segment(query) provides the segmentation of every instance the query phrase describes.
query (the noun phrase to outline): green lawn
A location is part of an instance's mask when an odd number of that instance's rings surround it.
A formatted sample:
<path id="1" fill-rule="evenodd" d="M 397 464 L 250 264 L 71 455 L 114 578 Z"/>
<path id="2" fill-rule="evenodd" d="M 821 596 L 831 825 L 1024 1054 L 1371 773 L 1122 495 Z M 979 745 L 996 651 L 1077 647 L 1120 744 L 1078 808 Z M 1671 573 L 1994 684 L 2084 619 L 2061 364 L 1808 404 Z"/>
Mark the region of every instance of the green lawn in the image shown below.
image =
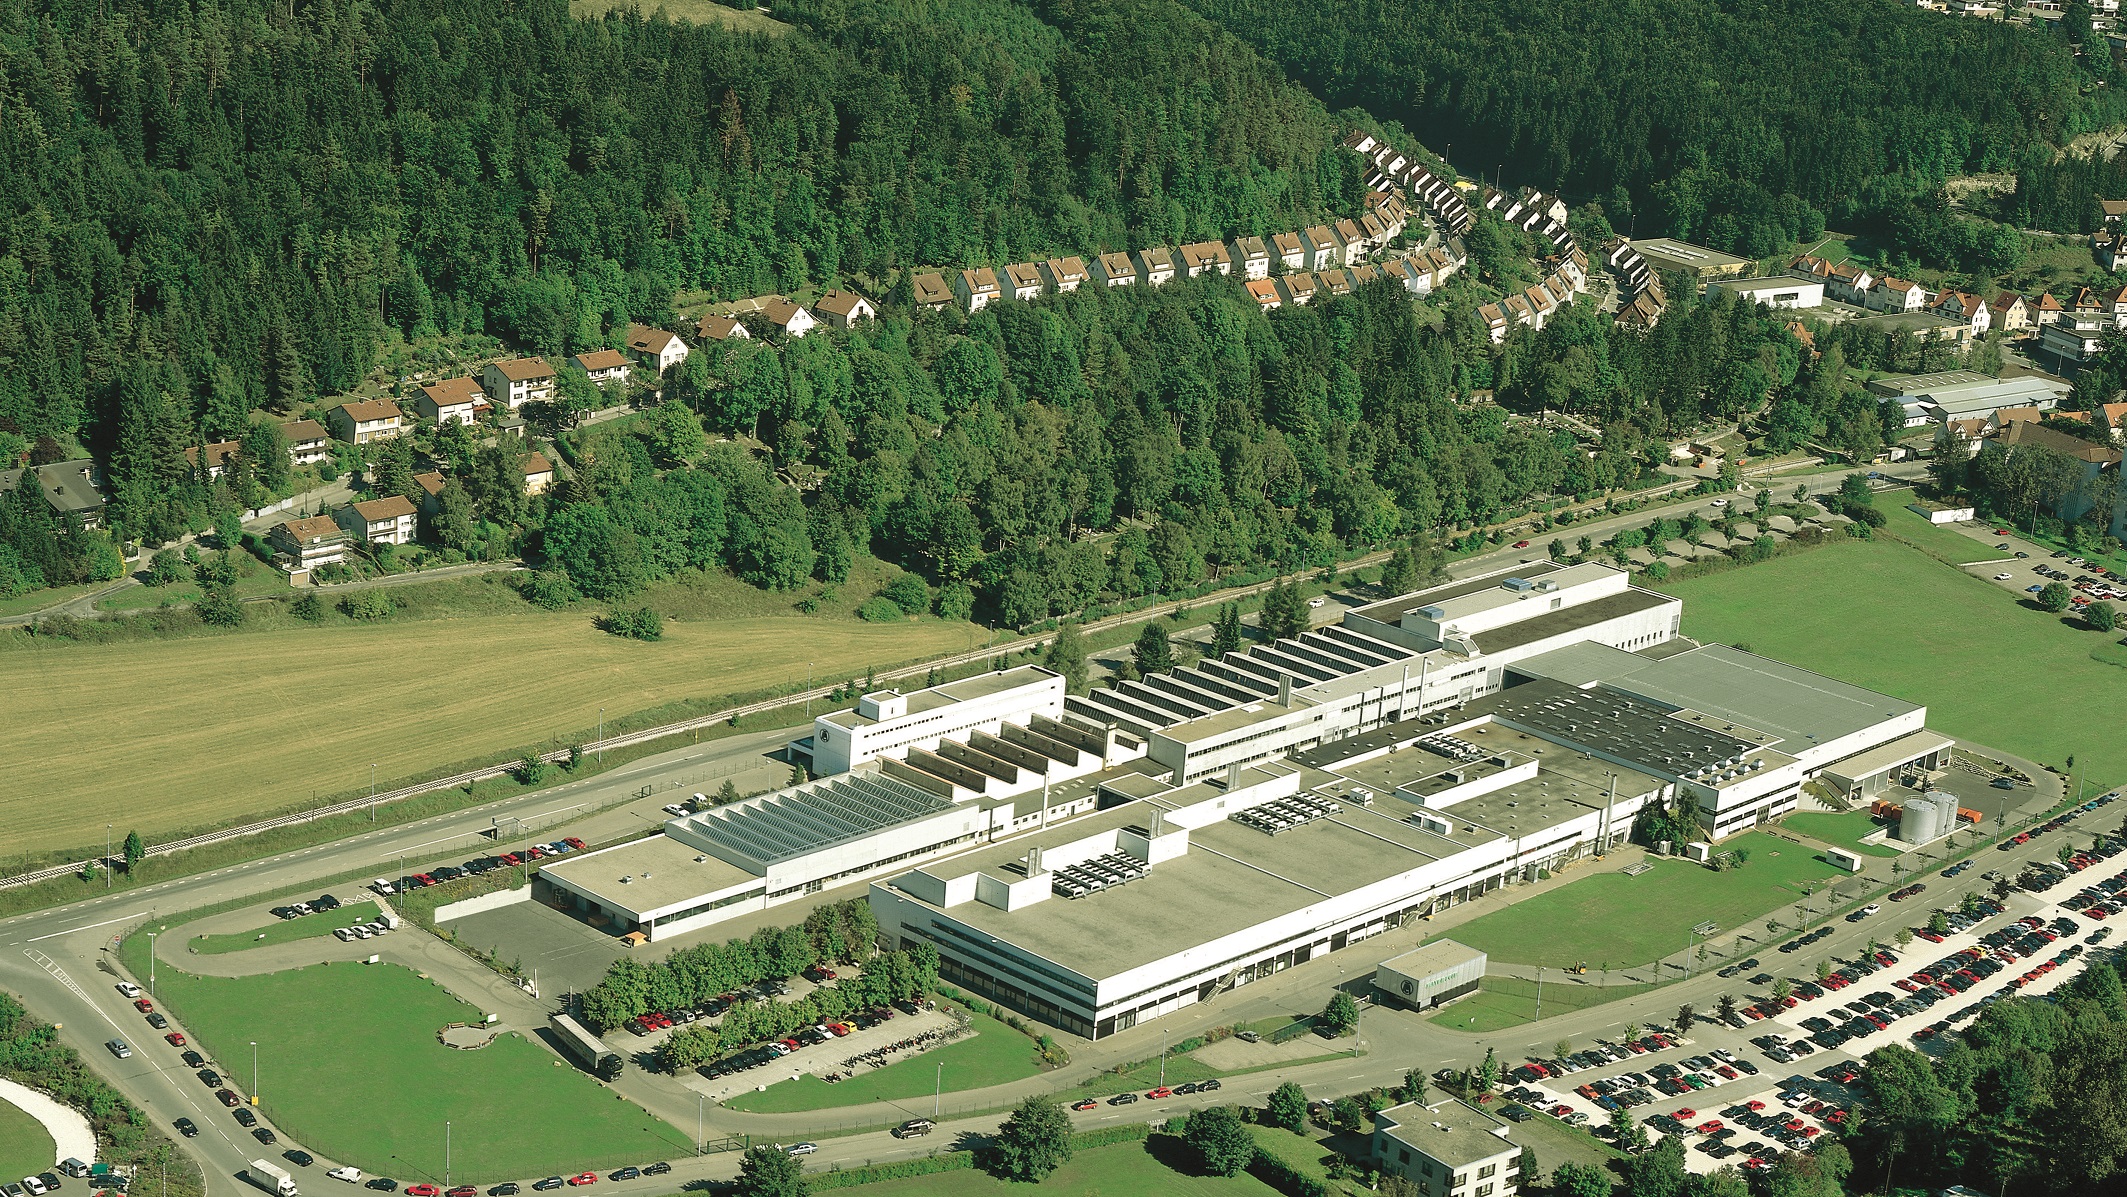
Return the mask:
<path id="1" fill-rule="evenodd" d="M 290 920 L 279 920 L 261 929 L 215 936 L 198 936 L 188 946 L 190 951 L 202 954 L 219 954 L 330 935 L 335 929 L 375 921 L 381 912 L 375 903 L 366 901 L 345 905 L 336 911 L 315 913 Z"/>
<path id="2" fill-rule="evenodd" d="M 18 1107 L 0 1100 L 0 1177 L 17 1178 L 51 1169 L 57 1159 L 55 1142 L 35 1118 Z"/>
<path id="3" fill-rule="evenodd" d="M 1157 1137 L 1145 1143 L 1127 1143 L 1079 1151 L 1040 1185 L 1041 1191 L 1072 1197 L 1274 1197 L 1278 1191 L 1245 1173 L 1232 1178 L 1193 1175 L 1164 1162 L 1160 1154 L 1170 1155 L 1173 1163 L 1185 1165 L 1186 1151 L 1175 1140 Z M 1032 1191 L 1029 1187 L 998 1180 L 979 1170 L 965 1170 L 881 1182 L 846 1190 L 867 1197 L 1003 1197 Z"/>
<path id="4" fill-rule="evenodd" d="M 194 580 L 160 587 L 143 586 L 124 589 L 97 604 L 98 610 L 110 612 L 145 610 L 158 607 L 165 603 L 182 604 L 198 601 L 203 588 Z M 240 598 L 286 594 L 291 591 L 285 574 L 255 562 L 253 572 L 239 578 L 233 592 Z"/>
<path id="5" fill-rule="evenodd" d="M 1534 982 L 1514 977 L 1487 977 L 1477 992 L 1457 1001 L 1428 1020 L 1440 1026 L 1475 1033 L 1485 1033 L 1536 1021 L 1538 1013 Z M 1557 980 L 1544 986 L 1541 1013 L 1546 1018 L 1642 994 L 1655 987 L 1650 984 L 1626 984 L 1607 986 L 1585 986 Z"/>
<path id="6" fill-rule="evenodd" d="M 257 1041 L 260 1108 L 270 1121 L 325 1158 L 409 1182 L 443 1179 L 448 1120 L 452 1181 L 480 1183 L 647 1161 L 691 1152 L 689 1139 L 517 1034 L 505 1034 L 483 1050 L 459 1051 L 440 1044 L 435 1034 L 449 1022 L 478 1022 L 484 1015 L 427 979 L 399 966 L 338 964 L 239 978 L 201 977 L 163 968 L 157 996 L 183 1019 L 204 1051 L 246 1088 L 252 1077 L 250 1042 Z"/>
<path id="7" fill-rule="evenodd" d="M 1898 848 L 1860 842 L 1862 838 L 1878 830 L 1878 825 L 1866 811 L 1848 812 L 1805 812 L 1792 815 L 1781 821 L 1787 829 L 1825 843 L 1847 848 L 1861 854 L 1883 857 L 1894 857 L 1901 854 Z"/>
<path id="8" fill-rule="evenodd" d="M 11 598 L 0 598 L 0 617 L 15 615 L 36 611 L 74 599 L 113 584 L 110 582 L 92 582 L 59 587 L 33 590 Z"/>
<path id="9" fill-rule="evenodd" d="M 2127 675 L 2127 652 L 2111 637 L 2024 607 L 2001 587 L 1948 566 L 1888 537 L 1848 542 L 1662 587 L 1684 600 L 1684 633 L 1697 639 L 1749 642 L 1756 652 L 1928 706 L 1930 728 L 2045 763 L 2060 764 L 2071 754 L 2086 767 L 2094 792 L 2127 779 L 2127 737 L 2108 734 L 2092 719 L 2091 702 L 2120 692 Z"/>
<path id="10" fill-rule="evenodd" d="M 1682 860 L 1651 860 L 1655 868 L 1634 878 L 1615 871 L 1594 874 L 1482 916 L 1447 932 L 1452 938 L 1503 962 L 1568 966 L 1584 963 L 1591 969 L 1640 965 L 1685 949 L 1691 926 L 1707 919 L 1729 929 L 1801 899 L 1801 883 L 1844 874 L 1788 841 L 1757 832 L 1724 840 L 1723 848 L 1749 850 L 1749 864 L 1719 873 Z"/>
<path id="11" fill-rule="evenodd" d="M 1887 519 L 1886 531 L 1923 549 L 1931 554 L 1958 564 L 1999 559 L 2008 555 L 1994 548 L 1996 540 L 1979 541 L 1952 526 L 1935 525 L 1903 506 L 1903 502 L 1914 497 L 1910 490 L 1878 495 L 1878 506 L 1885 512 Z"/>
<path id="12" fill-rule="evenodd" d="M 860 1072 L 854 1078 L 830 1085 L 812 1074 L 771 1084 L 764 1091 L 744 1093 L 724 1103 L 731 1109 L 755 1113 L 790 1113 L 825 1109 L 879 1101 L 919 1097 L 936 1092 L 943 1063 L 943 1091 L 954 1092 L 983 1088 L 1026 1078 L 1041 1071 L 1037 1052 L 1031 1040 L 987 1015 L 976 1015 L 977 1033 L 941 1048 L 882 1068 Z"/>

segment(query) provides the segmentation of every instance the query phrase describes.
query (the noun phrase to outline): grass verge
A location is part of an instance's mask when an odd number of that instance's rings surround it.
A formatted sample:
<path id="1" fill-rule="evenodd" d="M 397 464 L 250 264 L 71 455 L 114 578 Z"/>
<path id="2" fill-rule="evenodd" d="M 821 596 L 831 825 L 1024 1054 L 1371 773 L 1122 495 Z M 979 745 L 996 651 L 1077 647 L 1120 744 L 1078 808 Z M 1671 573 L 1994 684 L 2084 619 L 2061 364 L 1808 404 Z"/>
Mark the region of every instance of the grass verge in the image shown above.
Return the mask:
<path id="1" fill-rule="evenodd" d="M 331 912 L 316 912 L 290 920 L 278 920 L 260 929 L 212 936 L 202 935 L 190 941 L 187 950 L 200 954 L 222 954 L 331 935 L 335 929 L 376 920 L 381 912 L 374 901 L 366 901 L 349 904 Z"/>
<path id="2" fill-rule="evenodd" d="M 1037 1075 L 1042 1069 L 1032 1040 L 986 1015 L 974 1015 L 976 1033 L 941 1048 L 831 1085 L 810 1074 L 768 1085 L 765 1090 L 743 1094 L 723 1103 L 730 1109 L 751 1113 L 795 1113 L 919 1097 L 927 1091 L 959 1092 L 1002 1084 Z"/>
<path id="3" fill-rule="evenodd" d="M 1486 977 L 1477 991 L 1427 1019 L 1445 1028 L 1472 1033 L 1486 1033 L 1537 1021 L 1539 1012 L 1535 981 L 1511 977 Z M 1561 982 L 1544 986 L 1540 1011 L 1547 1018 L 1643 994 L 1656 987 L 1650 983 L 1607 986 L 1584 986 Z"/>
<path id="4" fill-rule="evenodd" d="M 1192 1153 L 1176 1139 L 1158 1135 L 1144 1142 L 1114 1145 L 1078 1151 L 1041 1184 L 1043 1191 L 1100 1197 L 1273 1197 L 1278 1191 L 1245 1172 L 1233 1178 L 1194 1175 Z M 978 1170 L 967 1169 L 885 1181 L 859 1187 L 864 1197 L 997 1197 L 1028 1192 L 1028 1186 L 1000 1180 Z"/>
<path id="5" fill-rule="evenodd" d="M 55 1142 L 37 1119 L 18 1107 L 0 1099 L 0 1176 L 16 1178 L 43 1172 L 52 1168 L 57 1159 Z"/>
<path id="6" fill-rule="evenodd" d="M 1860 854 L 1887 858 L 1902 855 L 1897 848 L 1876 844 L 1863 844 L 1861 839 L 1879 829 L 1871 815 L 1863 811 L 1848 812 L 1801 812 L 1782 819 L 1782 825 L 1790 831 L 1833 845 L 1846 848 Z"/>

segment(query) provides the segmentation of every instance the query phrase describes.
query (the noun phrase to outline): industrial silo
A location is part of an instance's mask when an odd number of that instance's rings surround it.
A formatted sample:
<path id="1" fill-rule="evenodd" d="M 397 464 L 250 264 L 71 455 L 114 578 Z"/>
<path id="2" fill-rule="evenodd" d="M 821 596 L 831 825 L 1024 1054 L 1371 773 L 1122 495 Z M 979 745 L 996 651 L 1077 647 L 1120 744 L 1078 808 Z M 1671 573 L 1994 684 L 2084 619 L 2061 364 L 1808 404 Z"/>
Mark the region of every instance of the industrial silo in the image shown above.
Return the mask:
<path id="1" fill-rule="evenodd" d="M 1898 838 L 1907 843 L 1918 844 L 1929 842 L 1955 829 L 1958 809 L 1956 796 L 1943 791 L 1929 791 L 1919 797 L 1908 801 L 1902 806 Z"/>

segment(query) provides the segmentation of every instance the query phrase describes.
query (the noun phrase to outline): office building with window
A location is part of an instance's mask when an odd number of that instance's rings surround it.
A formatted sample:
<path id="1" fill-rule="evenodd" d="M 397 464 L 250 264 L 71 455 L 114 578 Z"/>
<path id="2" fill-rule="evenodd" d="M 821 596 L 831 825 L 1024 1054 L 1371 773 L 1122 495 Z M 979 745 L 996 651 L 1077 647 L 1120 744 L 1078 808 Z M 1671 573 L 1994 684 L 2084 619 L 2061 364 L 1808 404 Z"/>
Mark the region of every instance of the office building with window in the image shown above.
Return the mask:
<path id="1" fill-rule="evenodd" d="M 1421 1197 L 1514 1197 L 1522 1180 L 1519 1167 L 1522 1146 L 1512 1140 L 1509 1124 L 1475 1107 L 1455 1100 L 1429 1106 L 1414 1102 L 1392 1107 L 1377 1114 L 1373 1140 L 1374 1161 L 1380 1171 L 1404 1177 L 1415 1185 Z"/>

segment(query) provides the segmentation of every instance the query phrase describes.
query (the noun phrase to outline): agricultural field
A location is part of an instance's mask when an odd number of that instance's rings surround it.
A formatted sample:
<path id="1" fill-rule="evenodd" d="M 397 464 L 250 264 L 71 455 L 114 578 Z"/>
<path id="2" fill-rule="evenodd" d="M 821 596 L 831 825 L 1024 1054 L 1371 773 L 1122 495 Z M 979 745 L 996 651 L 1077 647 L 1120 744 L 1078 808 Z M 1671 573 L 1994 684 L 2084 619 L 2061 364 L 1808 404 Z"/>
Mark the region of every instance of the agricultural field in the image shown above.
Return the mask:
<path id="1" fill-rule="evenodd" d="M 1685 950 L 1691 927 L 1708 919 L 1729 930 L 1803 899 L 1803 885 L 1845 875 L 1793 842 L 1761 833 L 1749 833 L 1723 841 L 1723 848 L 1750 852 L 1746 865 L 1718 872 L 1680 860 L 1655 860 L 1653 870 L 1631 878 L 1616 870 L 1592 874 L 1481 916 L 1446 933 L 1502 962 L 1559 967 L 1586 964 L 1591 971 L 1641 965 Z"/>
<path id="2" fill-rule="evenodd" d="M 507 608 L 464 618 L 396 618 L 364 624 L 336 615 L 316 627 L 283 616 L 271 626 L 229 634 L 84 644 L 18 635 L 0 637 L 9 685 L 0 692 L 0 721 L 16 742 L 54 747 L 20 755 L 0 808 L 11 826 L 10 852 L 25 853 L 100 843 L 106 820 L 155 840 L 172 832 L 306 805 L 312 796 L 349 793 L 367 785 L 372 763 L 380 785 L 524 746 L 591 740 L 603 709 L 608 727 L 624 716 L 679 701 L 803 684 L 809 668 L 821 682 L 981 643 L 979 628 L 932 619 L 875 625 L 833 614 L 798 615 L 789 596 L 766 596 L 729 580 L 719 588 L 661 588 L 645 597 L 668 615 L 663 640 L 647 644 L 612 636 L 593 627 L 594 608 L 546 613 L 509 596 Z"/>
<path id="3" fill-rule="evenodd" d="M 2127 683 L 2127 649 L 2110 636 L 2029 608 L 2001 587 L 1942 563 L 1890 536 L 1850 542 L 1660 587 L 1684 600 L 1683 633 L 1694 638 L 1747 643 L 1758 653 L 1928 706 L 1928 725 L 1935 730 L 2056 767 L 2075 755 L 2094 791 L 2127 780 L 2127 741 L 2090 717 L 2091 705 Z M 1910 532 L 1908 524 L 1893 524 L 1899 536 Z"/>
<path id="4" fill-rule="evenodd" d="M 437 985 L 402 967 L 340 964 L 238 978 L 198 977 L 164 966 L 157 996 L 184 1020 L 203 1049 L 248 1090 L 252 1078 L 250 1042 L 257 1041 L 260 1111 L 274 1124 L 325 1158 L 406 1181 L 442 1181 L 445 1169 L 444 1122 L 450 1122 L 450 1175 L 455 1182 L 486 1183 L 652 1161 L 693 1152 L 688 1136 L 623 1100 L 517 1033 L 506 1033 L 486 1047 L 465 1052 L 442 1045 L 436 1033 L 450 1022 L 478 1022 L 484 1016 Z"/>

